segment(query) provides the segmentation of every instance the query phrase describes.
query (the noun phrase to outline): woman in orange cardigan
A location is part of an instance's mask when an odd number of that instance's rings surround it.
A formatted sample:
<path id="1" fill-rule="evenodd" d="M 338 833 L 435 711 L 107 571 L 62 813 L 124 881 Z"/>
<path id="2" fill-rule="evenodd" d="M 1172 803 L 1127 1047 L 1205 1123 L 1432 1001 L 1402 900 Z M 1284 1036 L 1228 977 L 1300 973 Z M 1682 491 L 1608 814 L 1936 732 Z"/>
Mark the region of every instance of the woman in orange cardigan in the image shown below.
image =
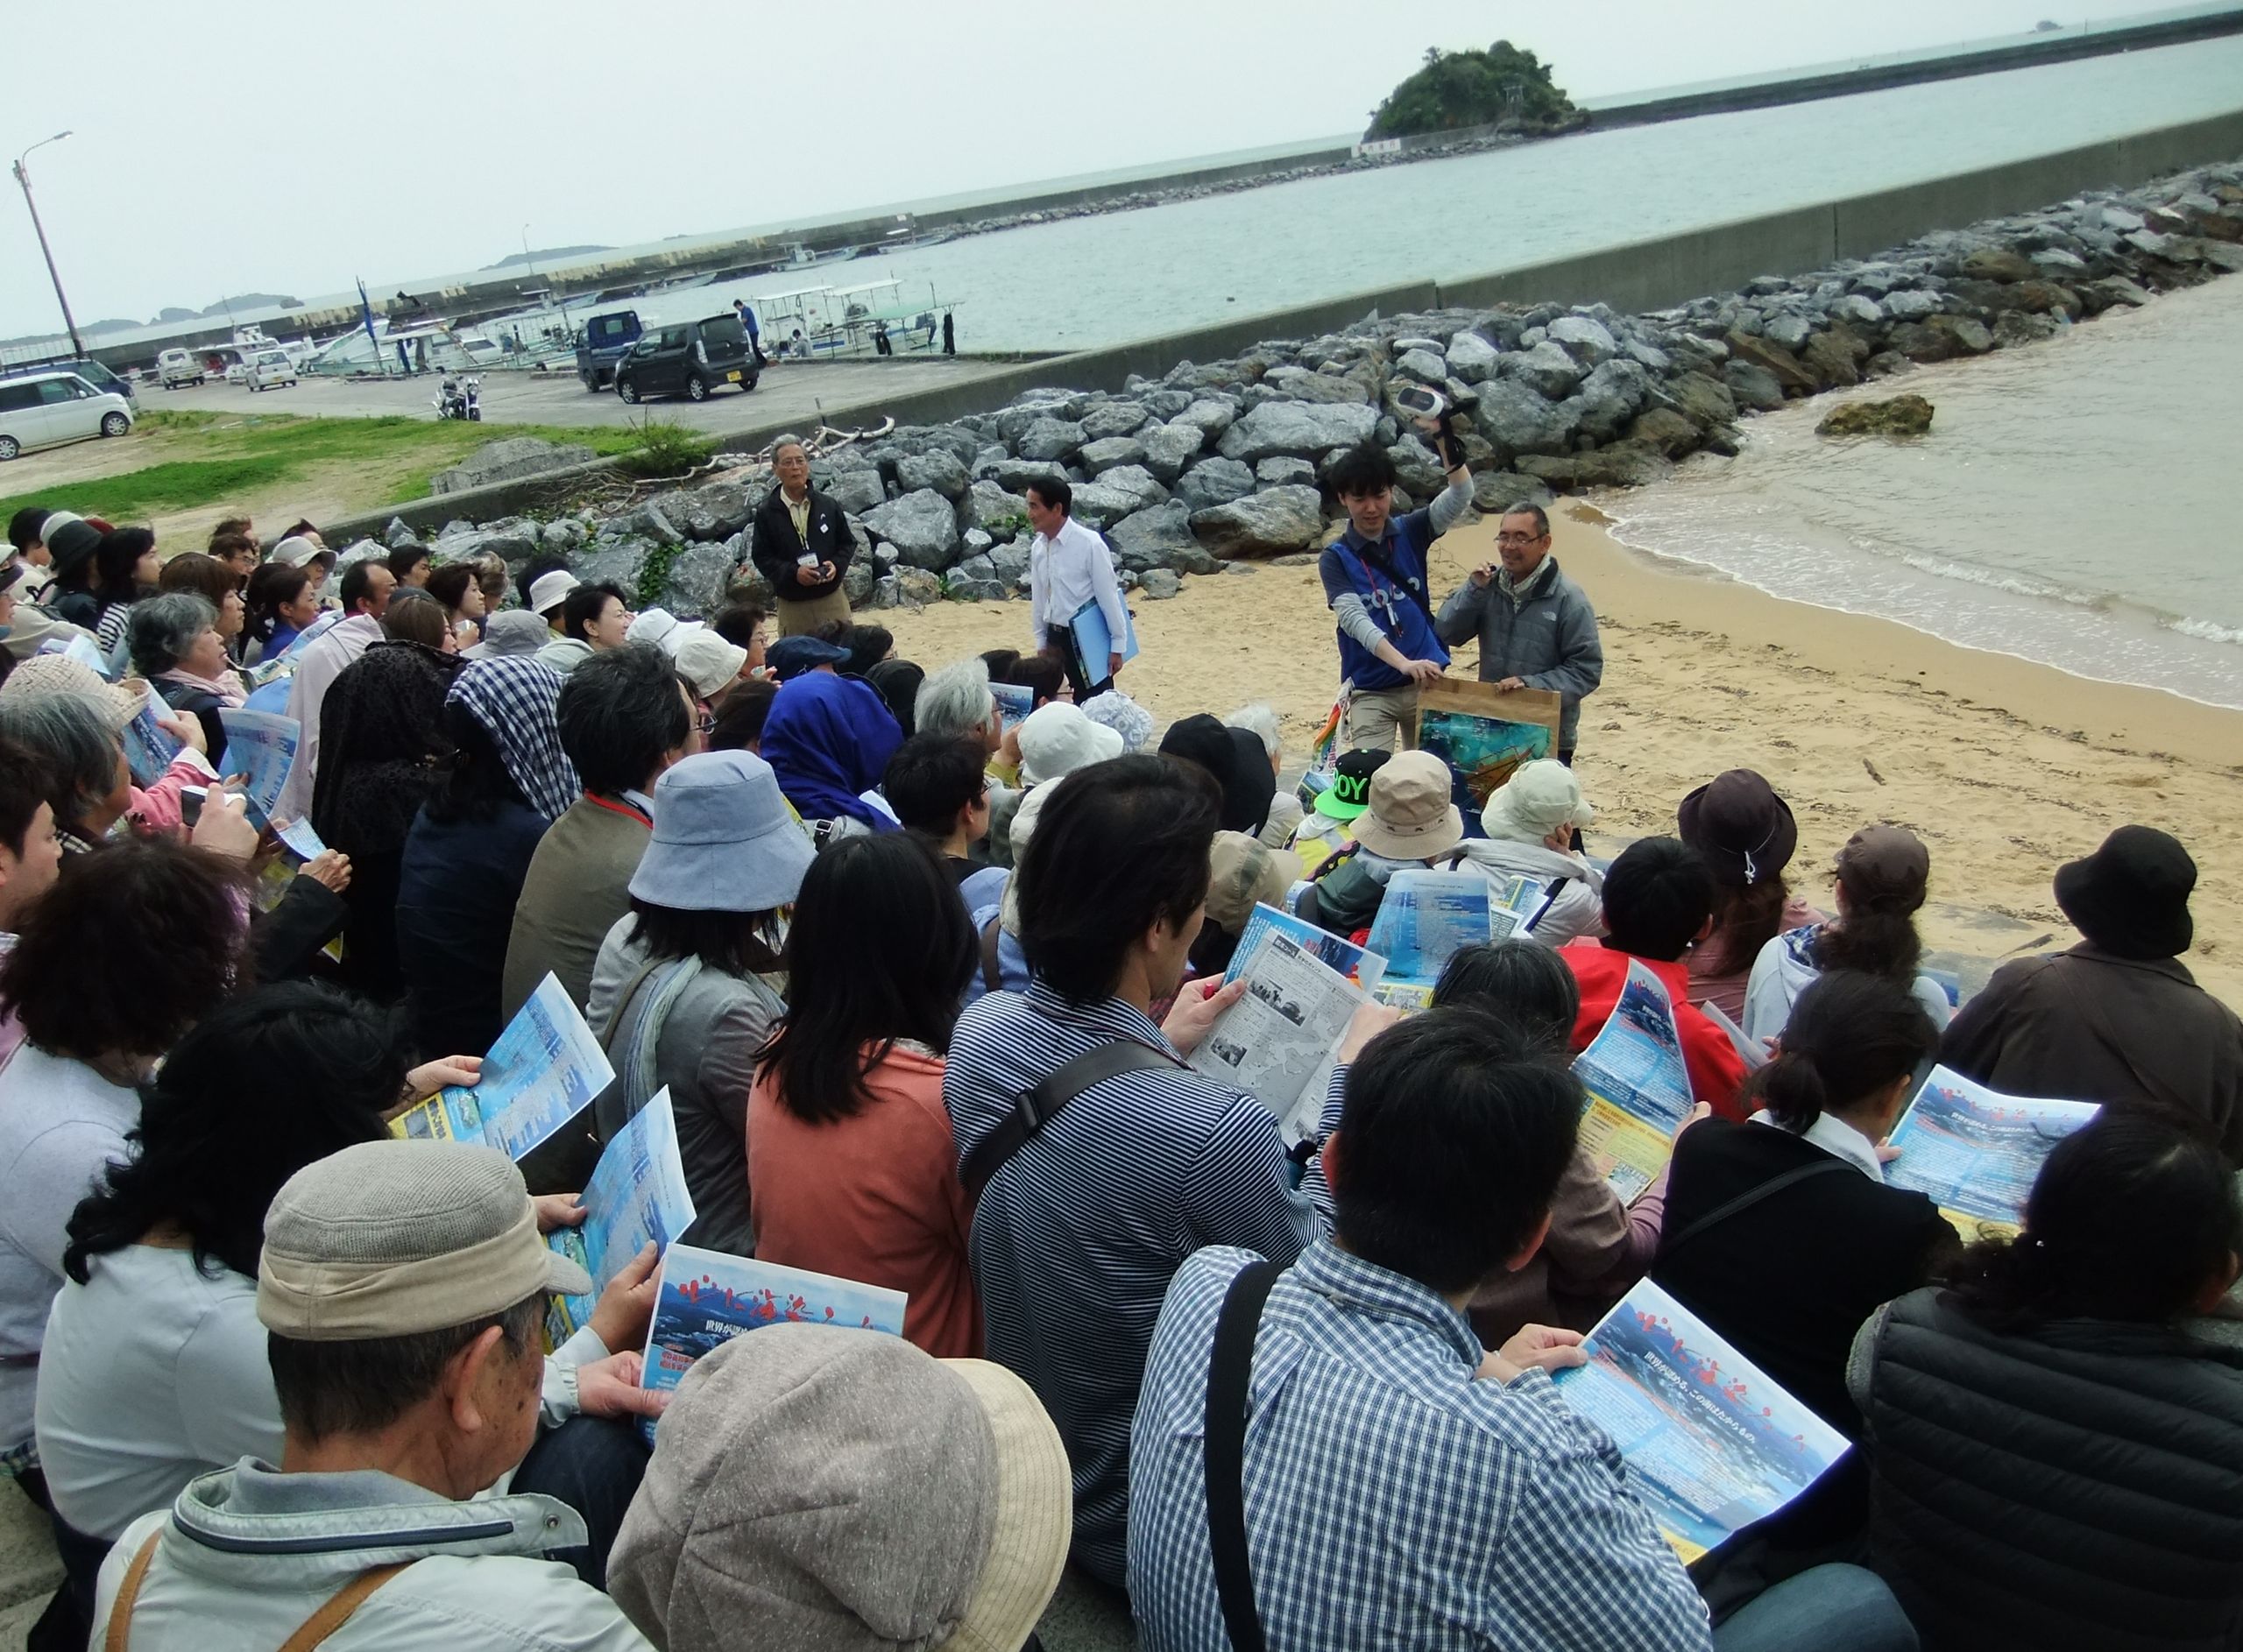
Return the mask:
<path id="1" fill-rule="evenodd" d="M 906 1292 L 905 1338 L 937 1358 L 980 1357 L 980 1312 L 966 1251 L 970 1208 L 957 1173 L 954 1144 L 941 1092 L 945 1058 L 962 993 L 978 963 L 978 946 L 963 905 L 931 851 L 909 833 L 886 833 L 840 840 L 815 860 L 801 886 L 787 946 L 790 1008 L 761 1057 L 747 1112 L 746 1145 L 752 1219 L 759 1258 Z"/>

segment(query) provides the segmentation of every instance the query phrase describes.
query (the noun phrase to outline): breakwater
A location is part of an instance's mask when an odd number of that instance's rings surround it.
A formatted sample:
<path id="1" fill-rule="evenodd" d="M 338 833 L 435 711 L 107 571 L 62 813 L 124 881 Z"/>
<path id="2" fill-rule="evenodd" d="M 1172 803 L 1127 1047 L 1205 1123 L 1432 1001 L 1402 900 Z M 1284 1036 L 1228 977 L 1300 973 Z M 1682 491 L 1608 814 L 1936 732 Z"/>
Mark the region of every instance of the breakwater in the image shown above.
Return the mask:
<path id="1" fill-rule="evenodd" d="M 852 516 L 862 552 L 849 573 L 852 600 L 871 607 L 1014 595 L 1027 568 L 1024 488 L 1039 476 L 1065 476 L 1076 484 L 1076 513 L 1107 535 L 1131 585 L 1153 600 L 1177 595 L 1182 574 L 1216 572 L 1227 561 L 1303 551 L 1326 533 L 1330 507 L 1320 476 L 1336 451 L 1369 438 L 1386 445 L 1412 498 L 1440 487 L 1435 455 L 1389 408 L 1391 391 L 1412 382 L 1439 388 L 1469 414 L 1464 440 L 1482 509 L 1559 492 L 1650 481 L 1700 448 L 1734 452 L 1739 418 L 1826 389 L 2039 340 L 2101 313 L 2243 268 L 2243 164 L 2221 163 L 2126 190 L 2100 190 L 1786 275 L 1764 273 L 1727 290 L 1631 314 L 1601 302 L 1436 306 L 1290 338 L 1265 339 L 1221 360 L 1169 360 L 1158 376 L 1131 371 L 1112 390 L 1067 379 L 1024 390 L 1001 407 L 907 427 L 818 462 L 813 473 Z M 490 549 L 519 565 L 540 552 L 564 556 L 584 579 L 609 579 L 679 612 L 705 612 L 746 556 L 747 517 L 761 481 L 748 471 L 615 508 L 484 522 L 479 505 L 519 511 L 520 495 L 431 500 L 391 530 L 400 538 L 447 520 L 438 543 L 446 554 Z M 1983 178 L 1949 198 L 1984 199 Z M 1034 370 L 1058 377 L 1066 360 Z"/>

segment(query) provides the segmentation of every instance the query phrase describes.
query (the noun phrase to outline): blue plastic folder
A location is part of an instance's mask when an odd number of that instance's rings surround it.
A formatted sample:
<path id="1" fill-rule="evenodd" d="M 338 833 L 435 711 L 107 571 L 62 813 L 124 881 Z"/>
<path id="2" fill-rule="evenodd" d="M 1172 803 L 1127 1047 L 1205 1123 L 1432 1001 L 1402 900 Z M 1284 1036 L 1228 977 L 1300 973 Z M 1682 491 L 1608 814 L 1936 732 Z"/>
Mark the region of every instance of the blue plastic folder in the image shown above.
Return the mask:
<path id="1" fill-rule="evenodd" d="M 1086 680 L 1093 685 L 1104 681 L 1109 674 L 1106 667 L 1115 651 L 1107 621 L 1095 598 L 1085 604 L 1070 620 L 1070 628 Z M 1139 646 L 1132 616 L 1125 606 L 1125 634 L 1120 652 L 1124 663 L 1138 655 Z"/>

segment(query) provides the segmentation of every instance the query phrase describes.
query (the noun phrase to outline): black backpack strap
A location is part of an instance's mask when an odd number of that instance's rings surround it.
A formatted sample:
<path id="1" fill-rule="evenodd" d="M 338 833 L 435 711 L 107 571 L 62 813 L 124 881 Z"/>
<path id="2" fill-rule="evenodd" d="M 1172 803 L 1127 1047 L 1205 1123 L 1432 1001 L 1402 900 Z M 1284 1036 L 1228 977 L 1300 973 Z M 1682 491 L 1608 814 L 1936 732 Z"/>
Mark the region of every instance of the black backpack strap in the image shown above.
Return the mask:
<path id="1" fill-rule="evenodd" d="M 960 1168 L 959 1176 L 970 1200 L 978 1202 L 987 1184 L 1007 1161 L 1068 1103 L 1089 1088 L 1123 1073 L 1179 1067 L 1175 1058 L 1125 1038 L 1094 1048 L 1070 1060 L 1014 1100 L 1013 1109 L 967 1155 Z"/>
<path id="2" fill-rule="evenodd" d="M 1788 1187 L 1821 1175 L 1841 1172 L 1857 1174 L 1855 1167 L 1832 1156 L 1814 1163 L 1798 1166 L 1755 1187 L 1709 1211 L 1661 1244 L 1659 1254 L 1662 1260 L 1678 1248 L 1730 1218 Z"/>
<path id="3" fill-rule="evenodd" d="M 1001 987 L 1001 915 L 992 918 L 980 934 L 980 953 L 985 991 L 991 992 L 998 992 Z"/>
<path id="4" fill-rule="evenodd" d="M 1264 1303 L 1281 1269 L 1270 1260 L 1257 1260 L 1242 1267 L 1228 1288 L 1219 1317 L 1210 1354 L 1204 1434 L 1205 1482 L 1213 1564 L 1222 1613 L 1233 1652 L 1265 1652 L 1265 1641 L 1256 1603 L 1248 1544 L 1243 1496 L 1243 1452 L 1254 1346 Z"/>

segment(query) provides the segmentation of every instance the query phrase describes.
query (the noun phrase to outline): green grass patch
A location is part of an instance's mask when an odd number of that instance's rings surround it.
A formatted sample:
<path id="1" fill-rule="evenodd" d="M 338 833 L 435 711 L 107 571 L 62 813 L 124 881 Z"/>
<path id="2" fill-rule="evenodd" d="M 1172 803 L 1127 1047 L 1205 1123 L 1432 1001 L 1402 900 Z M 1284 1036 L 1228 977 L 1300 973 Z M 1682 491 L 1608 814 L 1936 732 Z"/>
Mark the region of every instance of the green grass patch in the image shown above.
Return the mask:
<path id="1" fill-rule="evenodd" d="M 249 416 L 158 409 L 140 418 L 134 440 L 152 438 L 166 456 L 161 462 L 117 475 L 53 484 L 29 494 L 0 498 L 0 518 L 26 505 L 64 502 L 81 513 L 124 522 L 238 503 L 326 473 L 322 479 L 330 492 L 340 471 L 353 509 L 369 509 L 427 494 L 428 477 L 488 442 L 523 436 L 585 446 L 602 456 L 636 451 L 647 445 L 641 429 L 612 427 L 574 428 L 528 424 L 481 424 L 393 417 L 367 418 Z"/>

